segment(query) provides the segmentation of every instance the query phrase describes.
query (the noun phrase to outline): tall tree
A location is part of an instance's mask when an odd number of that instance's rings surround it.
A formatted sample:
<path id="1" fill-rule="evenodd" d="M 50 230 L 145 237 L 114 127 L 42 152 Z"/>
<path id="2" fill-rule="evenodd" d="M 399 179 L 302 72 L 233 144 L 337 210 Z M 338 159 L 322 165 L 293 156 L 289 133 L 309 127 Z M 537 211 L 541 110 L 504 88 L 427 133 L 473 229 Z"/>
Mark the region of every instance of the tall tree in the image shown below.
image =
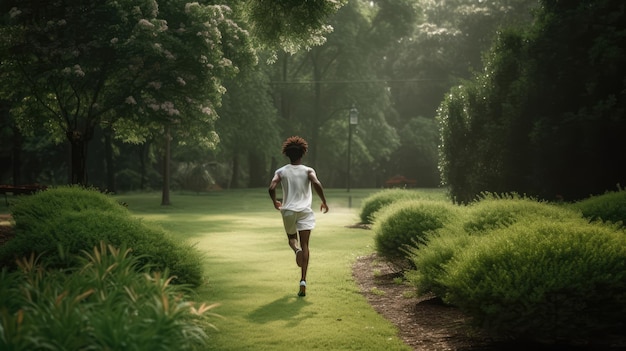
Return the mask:
<path id="1" fill-rule="evenodd" d="M 10 69 L 15 84 L 10 88 L 26 96 L 19 105 L 25 111 L 18 116 L 21 124 L 28 124 L 32 127 L 47 126 L 58 135 L 64 135 L 71 145 L 72 161 L 71 183 L 85 184 L 87 180 L 85 170 L 86 148 L 100 122 L 114 124 L 120 116 L 148 116 L 149 119 L 182 123 L 204 122 L 213 118 L 212 101 L 216 101 L 221 91 L 219 77 L 235 70 L 232 61 L 247 56 L 249 61 L 252 54 L 245 42 L 245 34 L 234 22 L 229 21 L 230 11 L 227 7 L 172 2 L 160 9 L 155 1 L 129 1 L 103 2 L 97 1 L 43 2 L 33 1 L 6 1 L 3 5 L 11 8 L 9 24 L 2 29 L 2 44 L 8 53 L 3 68 Z M 244 55 L 238 55 L 228 46 L 238 43 Z"/>
<path id="2" fill-rule="evenodd" d="M 237 6 L 214 5 L 207 1 L 188 3 L 184 1 L 129 0 L 113 1 L 77 0 L 44 2 L 36 0 L 6 0 L 0 6 L 5 24 L 0 28 L 0 73 L 9 77 L 10 86 L 2 86 L 14 95 L 24 97 L 14 109 L 23 129 L 46 127 L 60 140 L 65 137 L 72 147 L 71 183 L 87 183 L 85 168 L 86 149 L 96 127 L 101 124 L 114 128 L 116 132 L 145 131 L 152 128 L 128 128 L 129 124 L 159 126 L 163 132 L 169 128 L 199 142 L 212 143 L 216 141 L 212 123 L 216 117 L 215 108 L 223 92 L 222 79 L 237 72 L 240 66 L 254 64 L 255 58 L 248 32 L 238 24 L 246 17 L 239 11 L 250 10 L 250 18 L 257 20 L 254 31 L 278 36 L 289 33 L 293 26 L 275 28 L 266 26 L 273 18 L 259 16 L 258 10 L 272 4 L 261 1 L 234 2 Z M 318 0 L 297 8 L 316 9 L 307 21 L 312 27 L 302 26 L 294 33 L 295 43 L 320 37 L 306 30 L 323 24 L 323 16 L 337 9 L 342 3 L 326 0 Z M 285 10 L 294 8 L 286 5 Z"/>
<path id="3" fill-rule="evenodd" d="M 626 100 L 624 95 L 626 71 L 624 64 L 626 19 L 623 3 L 615 0 L 590 1 L 584 0 L 566 2 L 545 0 L 534 26 L 523 32 L 509 31 L 502 34 L 487 58 L 485 71 L 472 80 L 452 92 L 441 108 L 443 164 L 444 177 L 459 201 L 469 201 L 481 191 L 515 191 L 551 200 L 558 199 L 575 200 L 612 189 L 626 180 L 624 150 L 626 146 L 623 136 L 626 131 Z"/>
<path id="4" fill-rule="evenodd" d="M 227 89 L 222 105 L 218 110 L 220 117 L 216 124 L 216 130 L 220 136 L 220 142 L 218 149 L 220 157 L 226 159 L 230 165 L 231 173 L 231 179 L 229 183 L 231 187 L 258 187 L 267 185 L 269 175 L 268 162 L 280 142 L 280 127 L 278 121 L 278 116 L 269 93 L 267 66 L 262 65 L 243 71 L 237 78 L 224 82 Z"/>
<path id="5" fill-rule="evenodd" d="M 307 162 L 318 168 L 329 186 L 341 186 L 347 183 L 347 154 L 336 150 L 347 150 L 349 133 L 348 110 L 354 105 L 359 111 L 359 124 L 353 128 L 351 151 L 355 169 L 355 182 L 374 185 L 372 167 L 387 157 L 396 144 L 396 131 L 387 124 L 386 116 L 393 114 L 385 81 L 380 79 L 378 67 L 385 58 L 385 50 L 399 37 L 410 32 L 415 16 L 413 1 L 367 1 L 353 0 L 336 13 L 330 22 L 334 30 L 324 45 L 296 55 L 284 55 L 280 57 L 274 81 L 278 107 L 284 126 L 284 135 L 299 134 L 308 139 L 311 145 Z"/>

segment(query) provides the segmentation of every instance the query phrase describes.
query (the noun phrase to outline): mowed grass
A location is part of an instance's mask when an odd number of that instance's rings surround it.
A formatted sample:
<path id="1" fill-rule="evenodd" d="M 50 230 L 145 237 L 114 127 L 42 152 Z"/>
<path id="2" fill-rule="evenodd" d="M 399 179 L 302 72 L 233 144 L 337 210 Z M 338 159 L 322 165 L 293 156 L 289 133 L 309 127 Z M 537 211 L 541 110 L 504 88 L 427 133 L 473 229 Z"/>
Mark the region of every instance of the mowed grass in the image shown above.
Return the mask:
<path id="1" fill-rule="evenodd" d="M 326 189 L 330 212 L 326 214 L 319 213 L 319 200 L 315 199 L 313 206 L 316 211 L 317 225 L 311 236 L 311 257 L 309 266 L 307 296 L 303 298 L 297 296 L 300 270 L 296 265 L 294 254 L 288 247 L 279 212 L 274 210 L 265 188 L 241 190 L 228 190 L 206 194 L 172 193 L 170 207 L 160 206 L 160 193 L 118 195 L 119 200 L 127 203 L 130 210 L 138 216 L 161 224 L 184 240 L 189 240 L 206 254 L 207 283 L 199 289 L 197 300 L 221 304 L 214 311 L 223 317 L 211 321 L 219 330 L 210 332 L 212 340 L 210 350 L 410 350 L 397 336 L 397 329 L 373 310 L 361 294 L 351 274 L 351 267 L 357 257 L 374 252 L 372 231 L 347 227 L 358 222 L 358 210 L 361 200 L 377 190 L 356 189 L 347 194 L 346 189 Z M 444 198 L 441 191 L 428 191 L 432 196 Z"/>

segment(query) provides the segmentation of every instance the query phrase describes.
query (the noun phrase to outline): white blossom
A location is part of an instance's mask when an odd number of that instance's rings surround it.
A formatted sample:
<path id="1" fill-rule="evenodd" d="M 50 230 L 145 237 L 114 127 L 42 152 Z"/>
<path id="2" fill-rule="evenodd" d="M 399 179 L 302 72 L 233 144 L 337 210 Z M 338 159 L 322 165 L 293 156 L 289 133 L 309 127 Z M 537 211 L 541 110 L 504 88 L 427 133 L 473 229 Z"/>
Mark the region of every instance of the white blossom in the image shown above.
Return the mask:
<path id="1" fill-rule="evenodd" d="M 139 20 L 138 24 L 143 27 L 148 28 L 152 28 L 156 27 L 152 23 L 145 19 L 140 19 L 142 20 Z"/>
<path id="2" fill-rule="evenodd" d="M 148 86 L 154 88 L 155 90 L 159 90 L 161 88 L 162 84 L 161 82 L 160 82 L 153 81 L 148 83 Z"/>
<path id="3" fill-rule="evenodd" d="M 113 38 L 110 40 L 111 44 L 115 44 L 118 43 L 119 39 L 116 37 L 114 38 Z"/>
<path id="4" fill-rule="evenodd" d="M 81 65 L 76 64 L 73 69 L 74 69 L 74 73 L 79 77 L 84 77 L 85 75 L 85 73 L 80 66 Z"/>
<path id="5" fill-rule="evenodd" d="M 14 6 L 9 12 L 11 18 L 13 18 L 21 14 L 23 12 Z"/>
<path id="6" fill-rule="evenodd" d="M 207 107 L 201 106 L 201 112 L 209 116 L 213 115 L 213 109 L 211 107 Z"/>
<path id="7" fill-rule="evenodd" d="M 181 86 L 185 86 L 186 84 L 185 80 L 181 77 L 177 77 L 177 83 L 181 85 Z"/>
<path id="8" fill-rule="evenodd" d="M 231 60 L 226 58 L 222 58 L 220 61 L 220 65 L 226 67 L 230 67 L 232 66 L 232 62 Z"/>
<path id="9" fill-rule="evenodd" d="M 134 97 L 133 96 L 129 96 L 125 99 L 125 103 L 131 105 L 136 105 L 137 103 Z"/>
<path id="10" fill-rule="evenodd" d="M 167 101 L 162 104 L 161 105 L 161 109 L 163 109 L 167 114 L 171 116 L 180 114 L 180 111 L 175 108 L 173 103 L 169 101 Z"/>
<path id="11" fill-rule="evenodd" d="M 185 6 L 185 12 L 189 14 L 192 9 L 193 8 L 198 8 L 200 6 L 198 2 L 194 2 L 190 3 L 187 3 Z"/>

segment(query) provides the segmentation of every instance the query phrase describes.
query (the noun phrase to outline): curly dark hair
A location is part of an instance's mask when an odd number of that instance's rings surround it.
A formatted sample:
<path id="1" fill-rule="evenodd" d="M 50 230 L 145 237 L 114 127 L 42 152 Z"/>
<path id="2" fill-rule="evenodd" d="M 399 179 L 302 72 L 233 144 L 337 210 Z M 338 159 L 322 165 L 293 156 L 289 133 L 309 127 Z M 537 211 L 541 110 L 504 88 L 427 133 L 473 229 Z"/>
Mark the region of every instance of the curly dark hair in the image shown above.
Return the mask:
<path id="1" fill-rule="evenodd" d="M 292 162 L 302 158 L 308 149 L 308 144 L 305 139 L 298 136 L 291 136 L 285 140 L 282 146 L 282 153 L 286 155 Z"/>

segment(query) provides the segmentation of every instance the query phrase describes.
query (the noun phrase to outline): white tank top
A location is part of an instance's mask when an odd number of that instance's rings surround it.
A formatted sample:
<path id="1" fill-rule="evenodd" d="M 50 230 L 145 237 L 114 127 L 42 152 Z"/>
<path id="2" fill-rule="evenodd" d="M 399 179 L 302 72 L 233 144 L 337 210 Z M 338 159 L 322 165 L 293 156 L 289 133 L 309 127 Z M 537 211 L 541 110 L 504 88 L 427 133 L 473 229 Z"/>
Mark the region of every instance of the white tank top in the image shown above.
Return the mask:
<path id="1" fill-rule="evenodd" d="M 310 181 L 308 175 L 313 169 L 304 165 L 294 165 L 288 164 L 275 171 L 280 177 L 283 195 L 282 209 L 298 212 L 311 209 L 312 199 L 312 194 Z"/>

